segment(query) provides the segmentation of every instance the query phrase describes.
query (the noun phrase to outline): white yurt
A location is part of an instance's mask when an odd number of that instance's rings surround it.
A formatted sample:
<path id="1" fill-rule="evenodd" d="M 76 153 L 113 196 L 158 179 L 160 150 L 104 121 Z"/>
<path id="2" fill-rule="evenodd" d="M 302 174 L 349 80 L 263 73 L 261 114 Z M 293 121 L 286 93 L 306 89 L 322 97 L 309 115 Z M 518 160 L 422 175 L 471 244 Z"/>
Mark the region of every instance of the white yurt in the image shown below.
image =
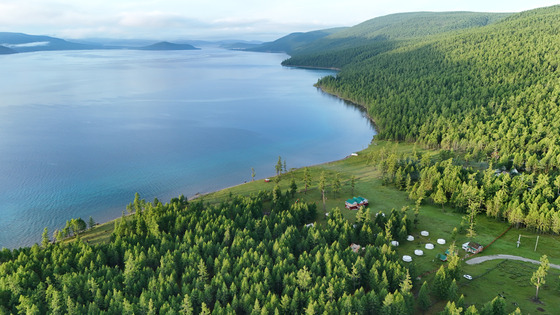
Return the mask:
<path id="1" fill-rule="evenodd" d="M 404 259 L 402 260 L 406 262 L 410 262 L 412 261 L 412 257 L 408 255 L 404 255 L 402 259 Z"/>
<path id="2" fill-rule="evenodd" d="M 427 243 L 425 246 L 426 249 L 431 249 L 429 250 L 434 249 L 434 245 L 430 243 Z"/>
<path id="3" fill-rule="evenodd" d="M 438 240 L 437 238 L 437 243 L 441 245 L 446 244 L 446 240 L 441 238 L 439 238 Z"/>
<path id="4" fill-rule="evenodd" d="M 421 234 L 423 236 L 429 236 L 429 232 L 427 231 L 421 231 L 420 235 Z"/>
<path id="5" fill-rule="evenodd" d="M 414 251 L 414 254 L 418 256 L 421 256 L 425 253 L 421 250 L 418 249 Z"/>
<path id="6" fill-rule="evenodd" d="M 415 238 L 413 237 L 415 236 L 409 235 L 408 234 L 407 241 L 414 241 Z"/>
<path id="7" fill-rule="evenodd" d="M 391 245 L 394 246 L 399 246 L 399 242 L 394 240 L 392 242 L 391 240 Z"/>

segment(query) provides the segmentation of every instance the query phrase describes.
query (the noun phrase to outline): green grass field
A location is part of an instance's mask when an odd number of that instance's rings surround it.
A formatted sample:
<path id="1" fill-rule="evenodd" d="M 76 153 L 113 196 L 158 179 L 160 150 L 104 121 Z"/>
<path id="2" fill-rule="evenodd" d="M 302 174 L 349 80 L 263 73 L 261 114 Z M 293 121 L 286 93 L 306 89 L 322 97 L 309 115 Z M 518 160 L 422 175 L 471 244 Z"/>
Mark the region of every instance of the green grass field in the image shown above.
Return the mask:
<path id="1" fill-rule="evenodd" d="M 331 192 L 327 192 L 326 213 L 336 207 L 342 210 L 344 217 L 353 222 L 357 211 L 344 209 L 344 200 L 354 196 L 361 196 L 369 199 L 369 206 L 373 213 L 378 211 L 389 212 L 392 208 L 399 209 L 410 206 L 409 217 L 413 217 L 414 202 L 408 199 L 408 194 L 393 187 L 383 185 L 379 171 L 367 163 L 371 153 L 377 150 L 393 149 L 399 152 L 412 152 L 414 145 L 378 141 L 354 156 L 342 160 L 309 167 L 313 183 L 306 193 L 304 192 L 303 169 L 294 170 L 282 175 L 279 184 L 283 191 L 289 190 L 290 180 L 294 177 L 299 190 L 294 198 L 307 202 L 316 203 L 319 211 L 316 222 L 321 224 L 326 221 L 320 192 L 317 185 L 321 173 L 326 172 L 328 185 L 332 184 L 335 174 L 339 174 L 342 184 L 342 190 L 335 197 Z M 530 278 L 537 266 L 532 264 L 513 261 L 494 260 L 477 265 L 468 265 L 461 263 L 464 273 L 472 275 L 474 279 L 470 281 L 463 278 L 459 281 L 460 293 L 464 294 L 466 305 L 475 304 L 480 309 L 483 304 L 491 300 L 499 293 L 505 296 L 509 313 L 519 306 L 523 313 L 541 313 L 537 308 L 543 308 L 545 314 L 560 314 L 560 271 L 550 269 L 546 286 L 541 290 L 539 297 L 543 304 L 537 304 L 531 300 L 535 293 L 535 289 L 530 283 Z M 412 256 L 417 273 L 423 275 L 419 285 L 425 280 L 429 283 L 438 267 L 444 263 L 435 257 L 449 248 L 453 227 L 459 227 L 462 215 L 446 207 L 445 213 L 439 205 L 425 204 L 420 207 L 419 223 L 412 234 L 415 238 L 413 242 L 404 241 L 397 249 L 398 254 Z M 537 234 L 524 230 L 518 230 L 513 228 L 479 255 L 508 254 L 521 256 L 537 260 L 544 254 L 548 255 L 550 262 L 560 264 L 560 236 L 540 235 L 538 247 L 534 250 Z M 219 203 L 231 194 L 249 195 L 262 190 L 272 190 L 276 184 L 272 181 L 259 180 L 197 197 L 210 204 Z M 477 235 L 473 240 L 483 245 L 487 245 L 508 228 L 508 224 L 490 219 L 480 214 L 477 218 L 476 231 Z M 81 238 L 91 244 L 107 242 L 114 226 L 113 221 L 98 226 L 82 234 Z M 460 257 L 466 254 L 460 245 L 468 240 L 464 234 L 457 234 L 456 244 Z M 434 304 L 427 313 L 435 314 L 443 309 L 445 302 L 441 301 Z M 354 193 L 352 194 L 350 182 L 351 175 L 356 177 Z M 423 257 L 414 255 L 414 249 L 422 249 L 424 253 Z M 445 245 L 440 245 L 436 241 L 440 237 L 447 241 Z M 520 248 L 516 244 L 519 234 L 523 235 Z M 434 249 L 430 250 L 425 248 L 425 243 L 433 243 Z M 431 234 L 426 237 L 419 235 L 424 229 Z"/>

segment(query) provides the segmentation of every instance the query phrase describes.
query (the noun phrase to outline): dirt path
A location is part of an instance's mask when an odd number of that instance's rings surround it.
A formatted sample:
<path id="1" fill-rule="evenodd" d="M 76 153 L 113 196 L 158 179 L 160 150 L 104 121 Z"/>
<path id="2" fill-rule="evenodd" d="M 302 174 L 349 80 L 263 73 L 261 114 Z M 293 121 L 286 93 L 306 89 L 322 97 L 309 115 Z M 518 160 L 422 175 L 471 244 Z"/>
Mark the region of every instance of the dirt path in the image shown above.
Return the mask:
<path id="1" fill-rule="evenodd" d="M 503 259 L 516 260 L 520 261 L 529 262 L 535 264 L 540 264 L 540 261 L 535 260 L 522 257 L 518 256 L 510 255 L 499 254 L 497 255 L 481 256 L 470 259 L 465 262 L 470 265 L 479 264 L 488 260 Z M 551 268 L 560 269 L 560 265 L 553 264 L 549 264 Z"/>

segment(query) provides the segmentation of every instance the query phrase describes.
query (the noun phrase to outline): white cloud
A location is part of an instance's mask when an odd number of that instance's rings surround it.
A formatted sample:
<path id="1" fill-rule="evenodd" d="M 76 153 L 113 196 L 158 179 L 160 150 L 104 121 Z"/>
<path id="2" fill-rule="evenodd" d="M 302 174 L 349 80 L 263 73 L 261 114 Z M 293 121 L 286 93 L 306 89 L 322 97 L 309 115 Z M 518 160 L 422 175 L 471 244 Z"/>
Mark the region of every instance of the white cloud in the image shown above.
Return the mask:
<path id="1" fill-rule="evenodd" d="M 3 46 L 11 48 L 33 47 L 42 46 L 47 46 L 51 43 L 48 41 L 44 41 L 40 42 L 33 42 L 21 44 L 10 44 L 8 43 L 0 44 L 0 46 Z"/>
<path id="2" fill-rule="evenodd" d="M 155 11 L 151 12 L 124 12 L 119 15 L 119 25 L 127 27 L 154 28 L 178 28 L 190 25 L 201 24 L 197 21 L 178 14 Z"/>
<path id="3" fill-rule="evenodd" d="M 42 34 L 66 37 L 146 37 L 167 39 L 180 38 L 191 38 L 196 39 L 221 37 L 271 40 L 291 32 L 313 30 L 338 26 L 351 26 L 377 16 L 398 12 L 463 10 L 468 11 L 501 11 L 512 12 L 550 5 L 559 2 L 550 0 L 502 0 L 498 1 L 476 0 L 404 0 L 382 1 L 360 0 L 266 0 L 133 0 L 2 0 L 0 4 L 0 31 L 24 32 L 34 34 Z"/>

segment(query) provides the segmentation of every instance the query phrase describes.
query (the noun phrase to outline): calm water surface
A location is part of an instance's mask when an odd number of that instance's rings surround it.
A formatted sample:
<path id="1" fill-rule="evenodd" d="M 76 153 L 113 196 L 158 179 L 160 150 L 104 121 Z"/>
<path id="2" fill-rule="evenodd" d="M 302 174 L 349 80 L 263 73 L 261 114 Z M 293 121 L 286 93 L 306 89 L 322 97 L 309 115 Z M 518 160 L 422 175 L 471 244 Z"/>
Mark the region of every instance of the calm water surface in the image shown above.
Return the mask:
<path id="1" fill-rule="evenodd" d="M 286 68 L 279 65 L 286 55 L 239 52 L 214 49 L 204 49 L 197 51 L 162 52 L 138 51 L 92 51 L 27 53 L 0 57 L 0 205 L 0 247 L 14 248 L 39 242 L 43 227 L 48 227 L 50 232 L 63 227 L 66 220 L 79 217 L 100 222 L 119 217 L 136 192 L 149 201 L 156 197 L 165 202 L 181 194 L 188 197 L 249 181 L 254 167 L 258 178 L 272 176 L 279 154 L 287 161 L 288 169 L 339 159 L 367 146 L 374 134 L 373 127 L 360 110 L 312 87 L 318 78 L 333 72 Z"/>

